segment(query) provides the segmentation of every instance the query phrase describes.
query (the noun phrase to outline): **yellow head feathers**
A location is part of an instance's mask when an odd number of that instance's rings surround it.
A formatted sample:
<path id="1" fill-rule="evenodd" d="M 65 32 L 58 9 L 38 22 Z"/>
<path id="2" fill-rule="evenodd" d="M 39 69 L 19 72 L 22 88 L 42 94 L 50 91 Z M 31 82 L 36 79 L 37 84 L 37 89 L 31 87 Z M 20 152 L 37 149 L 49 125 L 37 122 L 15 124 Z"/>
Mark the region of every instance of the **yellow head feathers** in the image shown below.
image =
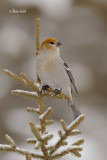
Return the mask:
<path id="1" fill-rule="evenodd" d="M 45 49 L 49 51 L 57 50 L 55 49 L 59 48 L 60 45 L 63 45 L 55 38 L 49 38 L 45 39 L 42 43 L 40 47 L 40 51 L 41 50 Z"/>

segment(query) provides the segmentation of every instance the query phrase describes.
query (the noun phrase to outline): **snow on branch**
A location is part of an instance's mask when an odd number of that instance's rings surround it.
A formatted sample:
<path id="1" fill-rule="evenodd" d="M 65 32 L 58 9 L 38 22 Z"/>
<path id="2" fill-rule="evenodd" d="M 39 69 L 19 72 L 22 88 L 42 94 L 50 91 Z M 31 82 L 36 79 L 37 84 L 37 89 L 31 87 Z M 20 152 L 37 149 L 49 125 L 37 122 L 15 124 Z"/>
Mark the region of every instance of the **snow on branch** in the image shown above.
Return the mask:
<path id="1" fill-rule="evenodd" d="M 28 83 L 23 79 L 12 72 L 6 69 L 3 69 L 4 74 L 5 73 L 19 82 L 29 87 Z"/>
<path id="2" fill-rule="evenodd" d="M 68 125 L 67 124 L 64 120 L 60 121 L 62 129 L 58 131 L 57 135 L 58 139 L 55 139 L 54 144 L 53 142 L 50 146 L 50 141 L 56 136 L 52 133 L 48 133 L 47 128 L 48 125 L 50 125 L 54 124 L 54 120 L 50 119 L 48 119 L 51 114 L 53 109 L 50 107 L 47 108 L 49 109 L 45 109 L 45 106 L 43 101 L 43 97 L 47 96 L 48 97 L 52 97 L 62 99 L 64 99 L 71 102 L 71 98 L 66 95 L 62 93 L 56 95 L 54 90 L 52 88 L 48 88 L 47 92 L 45 92 L 41 89 L 40 80 L 38 76 L 37 77 L 37 81 L 36 83 L 31 80 L 25 73 L 20 73 L 20 76 L 18 76 L 12 72 L 6 69 L 2 70 L 8 75 L 16 80 L 20 83 L 30 88 L 31 91 L 19 90 L 12 90 L 11 93 L 12 95 L 23 96 L 27 97 L 34 98 L 38 101 L 38 107 L 35 108 L 27 107 L 27 111 L 35 114 L 35 113 L 39 115 L 39 119 L 40 123 L 35 125 L 35 123 L 31 121 L 29 123 L 32 134 L 33 132 L 34 138 L 28 138 L 26 142 L 35 146 L 34 147 L 35 152 L 17 147 L 16 143 L 15 142 L 10 136 L 6 134 L 5 137 L 9 144 L 10 145 L 0 144 L 0 151 L 13 152 L 25 156 L 26 160 L 38 159 L 43 160 L 52 160 L 60 158 L 70 153 L 75 156 L 79 157 L 81 156 L 80 152 L 82 151 L 82 147 L 81 146 L 84 142 L 84 138 L 78 139 L 74 142 L 71 141 L 71 142 L 70 146 L 68 142 L 68 137 L 72 138 L 72 136 L 76 136 L 82 133 L 81 132 L 80 130 L 76 129 L 84 119 L 85 116 L 83 114 L 81 115 L 76 119 Z M 36 22 L 37 26 L 36 41 L 36 55 L 39 54 L 40 40 L 40 19 L 37 19 Z"/>
<path id="3" fill-rule="evenodd" d="M 67 148 L 65 151 L 64 149 L 59 153 L 57 153 L 52 156 L 52 159 L 57 159 L 62 157 L 65 156 L 65 155 L 70 153 L 77 157 L 81 157 L 81 154 L 78 152 L 82 151 L 82 148 L 80 147 L 70 147 L 72 148 Z"/>
<path id="4" fill-rule="evenodd" d="M 44 113 L 39 116 L 39 119 L 43 121 L 46 120 L 51 113 L 52 112 L 52 108 L 50 106 Z"/>
<path id="5" fill-rule="evenodd" d="M 74 129 L 84 120 L 85 116 L 84 115 L 80 115 L 77 119 L 72 122 L 67 128 L 66 126 L 67 130 L 63 133 L 60 133 L 63 135 L 60 135 L 60 138 L 55 145 L 53 150 L 52 150 L 50 154 L 52 155 L 58 148 L 62 146 L 63 141 L 66 140 L 68 136 L 70 136 L 73 130 Z M 62 128 L 64 128 L 63 126 Z M 64 125 L 65 125 L 65 124 L 64 123 Z"/>
<path id="6" fill-rule="evenodd" d="M 36 108 L 27 107 L 26 111 L 27 110 L 29 112 L 40 114 L 40 108 L 34 109 Z"/>
<path id="7" fill-rule="evenodd" d="M 36 144 L 37 140 L 36 138 L 29 138 L 25 141 L 28 143 L 32 144 Z"/>
<path id="8" fill-rule="evenodd" d="M 20 76 L 26 81 L 27 81 L 28 84 L 38 93 L 39 93 L 39 89 L 38 88 L 32 80 L 24 73 L 20 73 Z"/>
<path id="9" fill-rule="evenodd" d="M 0 144 L 0 151 L 14 152 L 20 154 L 21 155 L 25 155 L 26 157 L 26 152 L 28 154 L 33 158 L 43 159 L 44 160 L 44 158 L 43 154 L 39 154 L 35 152 L 27 150 L 28 149 L 22 149 L 18 147 L 15 148 L 15 149 L 10 146 L 12 145 L 4 145 Z"/>
<path id="10" fill-rule="evenodd" d="M 20 90 L 12 90 L 11 93 L 13 95 L 22 96 L 34 98 L 38 98 L 38 96 L 37 92 L 30 91 Z"/>
<path id="11" fill-rule="evenodd" d="M 16 144 L 14 140 L 7 134 L 6 133 L 5 138 L 9 143 L 12 147 L 13 148 L 15 149 L 16 148 Z"/>

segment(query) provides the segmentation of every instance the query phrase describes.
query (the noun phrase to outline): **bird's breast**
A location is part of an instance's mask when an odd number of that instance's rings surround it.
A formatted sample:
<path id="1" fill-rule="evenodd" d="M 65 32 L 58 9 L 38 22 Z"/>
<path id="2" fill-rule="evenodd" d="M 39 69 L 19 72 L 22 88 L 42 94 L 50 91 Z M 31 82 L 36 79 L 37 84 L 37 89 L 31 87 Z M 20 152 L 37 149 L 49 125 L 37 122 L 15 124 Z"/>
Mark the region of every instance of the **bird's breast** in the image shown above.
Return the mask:
<path id="1" fill-rule="evenodd" d="M 50 72 L 55 69 L 57 62 L 57 56 L 55 55 L 51 55 L 43 54 L 45 55 L 41 54 L 43 55 L 38 55 L 37 57 L 36 64 L 36 68 L 38 72 L 42 72 L 40 71 L 44 72 L 42 71 L 46 72 Z"/>

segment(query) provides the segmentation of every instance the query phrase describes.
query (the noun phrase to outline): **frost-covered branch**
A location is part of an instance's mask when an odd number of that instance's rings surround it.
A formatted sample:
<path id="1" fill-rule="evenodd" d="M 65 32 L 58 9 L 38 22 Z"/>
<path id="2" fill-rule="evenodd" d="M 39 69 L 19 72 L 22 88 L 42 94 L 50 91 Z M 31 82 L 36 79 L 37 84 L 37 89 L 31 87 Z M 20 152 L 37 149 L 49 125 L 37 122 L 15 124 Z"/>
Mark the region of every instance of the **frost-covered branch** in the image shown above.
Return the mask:
<path id="1" fill-rule="evenodd" d="M 16 148 L 16 144 L 14 140 L 7 134 L 6 133 L 5 138 L 12 147 L 13 148 L 15 149 Z"/>
<path id="2" fill-rule="evenodd" d="M 62 120 L 61 123 L 63 127 L 61 128 L 63 128 L 65 132 L 62 134 L 60 138 L 55 145 L 54 148 L 50 153 L 51 155 L 61 146 L 62 146 L 63 141 L 67 139 L 68 136 L 70 136 L 73 130 L 74 129 L 83 121 L 85 117 L 83 116 L 85 115 L 81 115 L 71 123 L 68 127 L 66 125 L 65 127 L 65 122 L 62 123 Z"/>
<path id="3" fill-rule="evenodd" d="M 82 151 L 82 147 L 81 146 L 84 142 L 83 138 L 77 140 L 69 145 L 67 138 L 70 137 L 79 135 L 81 132 L 80 130 L 76 129 L 81 122 L 83 121 L 85 115 L 81 115 L 76 119 L 69 125 L 63 120 L 61 120 L 61 125 L 62 129 L 58 131 L 58 136 L 57 134 L 58 140 L 54 140 L 54 144 L 49 145 L 50 140 L 54 138 L 53 129 L 51 133 L 48 133 L 47 128 L 47 126 L 54 124 L 54 120 L 50 119 L 48 119 L 52 112 L 52 107 L 48 107 L 46 110 L 43 100 L 44 96 L 57 98 L 62 99 L 64 99 L 71 102 L 71 98 L 66 95 L 62 93 L 56 95 L 54 90 L 52 88 L 48 88 L 47 92 L 45 92 L 41 89 L 40 80 L 38 76 L 37 77 L 37 81 L 36 83 L 31 80 L 25 73 L 20 73 L 20 76 L 18 76 L 12 72 L 6 69 L 2 70 L 11 77 L 18 81 L 20 83 L 30 88 L 30 91 L 20 90 L 12 90 L 11 93 L 12 95 L 23 96 L 27 97 L 34 98 L 38 101 L 38 107 L 35 108 L 27 107 L 27 111 L 35 114 L 35 112 L 38 116 L 40 123 L 35 125 L 35 123 L 31 121 L 29 123 L 31 131 L 35 137 L 33 138 L 28 138 L 26 142 L 30 144 L 34 145 L 35 152 L 29 150 L 23 149 L 17 147 L 15 141 L 10 136 L 6 134 L 5 137 L 9 144 L 10 145 L 0 144 L 0 151 L 15 152 L 21 155 L 25 155 L 26 160 L 32 160 L 32 158 L 36 159 L 47 160 L 52 160 L 60 158 L 65 155 L 70 153 L 75 156 L 80 157 L 81 156 L 80 151 Z M 40 19 L 37 19 L 36 24 L 37 24 L 36 43 L 36 55 L 39 54 L 40 40 Z M 61 151 L 57 150 L 61 148 Z M 62 150 L 61 146 L 62 147 L 64 148 Z"/>
<path id="4" fill-rule="evenodd" d="M 41 154 L 35 153 L 37 152 L 30 151 L 26 149 L 22 149 L 18 147 L 15 148 L 15 149 L 11 147 L 13 146 L 9 145 L 4 145 L 0 144 L 0 151 L 14 152 L 20 154 L 21 155 L 25 155 L 25 157 L 27 152 L 32 158 L 44 159 L 44 156 Z"/>
<path id="5" fill-rule="evenodd" d="M 6 69 L 3 69 L 4 74 L 5 73 L 19 82 L 29 87 L 28 83 L 23 79 L 12 72 Z"/>
<path id="6" fill-rule="evenodd" d="M 81 154 L 78 152 L 82 151 L 82 148 L 80 147 L 70 147 L 72 148 L 68 148 L 64 150 L 64 149 L 59 153 L 54 154 L 52 157 L 52 159 L 57 159 L 62 157 L 70 153 L 76 156 L 77 157 L 81 157 Z"/>
<path id="7" fill-rule="evenodd" d="M 24 73 L 20 73 L 21 77 L 26 81 L 28 82 L 26 83 L 30 84 L 28 85 L 32 87 L 32 89 L 34 89 L 39 95 L 39 89 L 33 81 Z"/>
<path id="8" fill-rule="evenodd" d="M 23 96 L 33 98 L 38 98 L 38 94 L 37 93 L 32 91 L 18 90 L 12 90 L 11 93 L 12 95 Z"/>

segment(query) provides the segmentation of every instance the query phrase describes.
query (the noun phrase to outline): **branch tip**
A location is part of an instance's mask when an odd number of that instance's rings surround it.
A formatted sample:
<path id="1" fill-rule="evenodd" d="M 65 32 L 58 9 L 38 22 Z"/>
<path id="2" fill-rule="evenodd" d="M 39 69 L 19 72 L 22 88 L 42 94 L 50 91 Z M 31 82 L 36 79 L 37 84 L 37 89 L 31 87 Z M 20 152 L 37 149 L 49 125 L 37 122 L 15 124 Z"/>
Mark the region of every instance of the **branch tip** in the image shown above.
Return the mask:
<path id="1" fill-rule="evenodd" d="M 5 134 L 5 138 L 9 143 L 12 147 L 12 148 L 16 148 L 16 144 L 15 141 L 11 138 L 12 137 L 7 134 Z"/>
<path id="2" fill-rule="evenodd" d="M 84 142 L 84 138 L 83 140 L 82 138 L 78 140 L 71 145 L 74 145 L 79 146 L 83 144 Z"/>
<path id="3" fill-rule="evenodd" d="M 61 122 L 61 125 L 64 131 L 66 132 L 67 131 L 67 127 L 66 123 L 62 118 L 60 122 Z"/>

